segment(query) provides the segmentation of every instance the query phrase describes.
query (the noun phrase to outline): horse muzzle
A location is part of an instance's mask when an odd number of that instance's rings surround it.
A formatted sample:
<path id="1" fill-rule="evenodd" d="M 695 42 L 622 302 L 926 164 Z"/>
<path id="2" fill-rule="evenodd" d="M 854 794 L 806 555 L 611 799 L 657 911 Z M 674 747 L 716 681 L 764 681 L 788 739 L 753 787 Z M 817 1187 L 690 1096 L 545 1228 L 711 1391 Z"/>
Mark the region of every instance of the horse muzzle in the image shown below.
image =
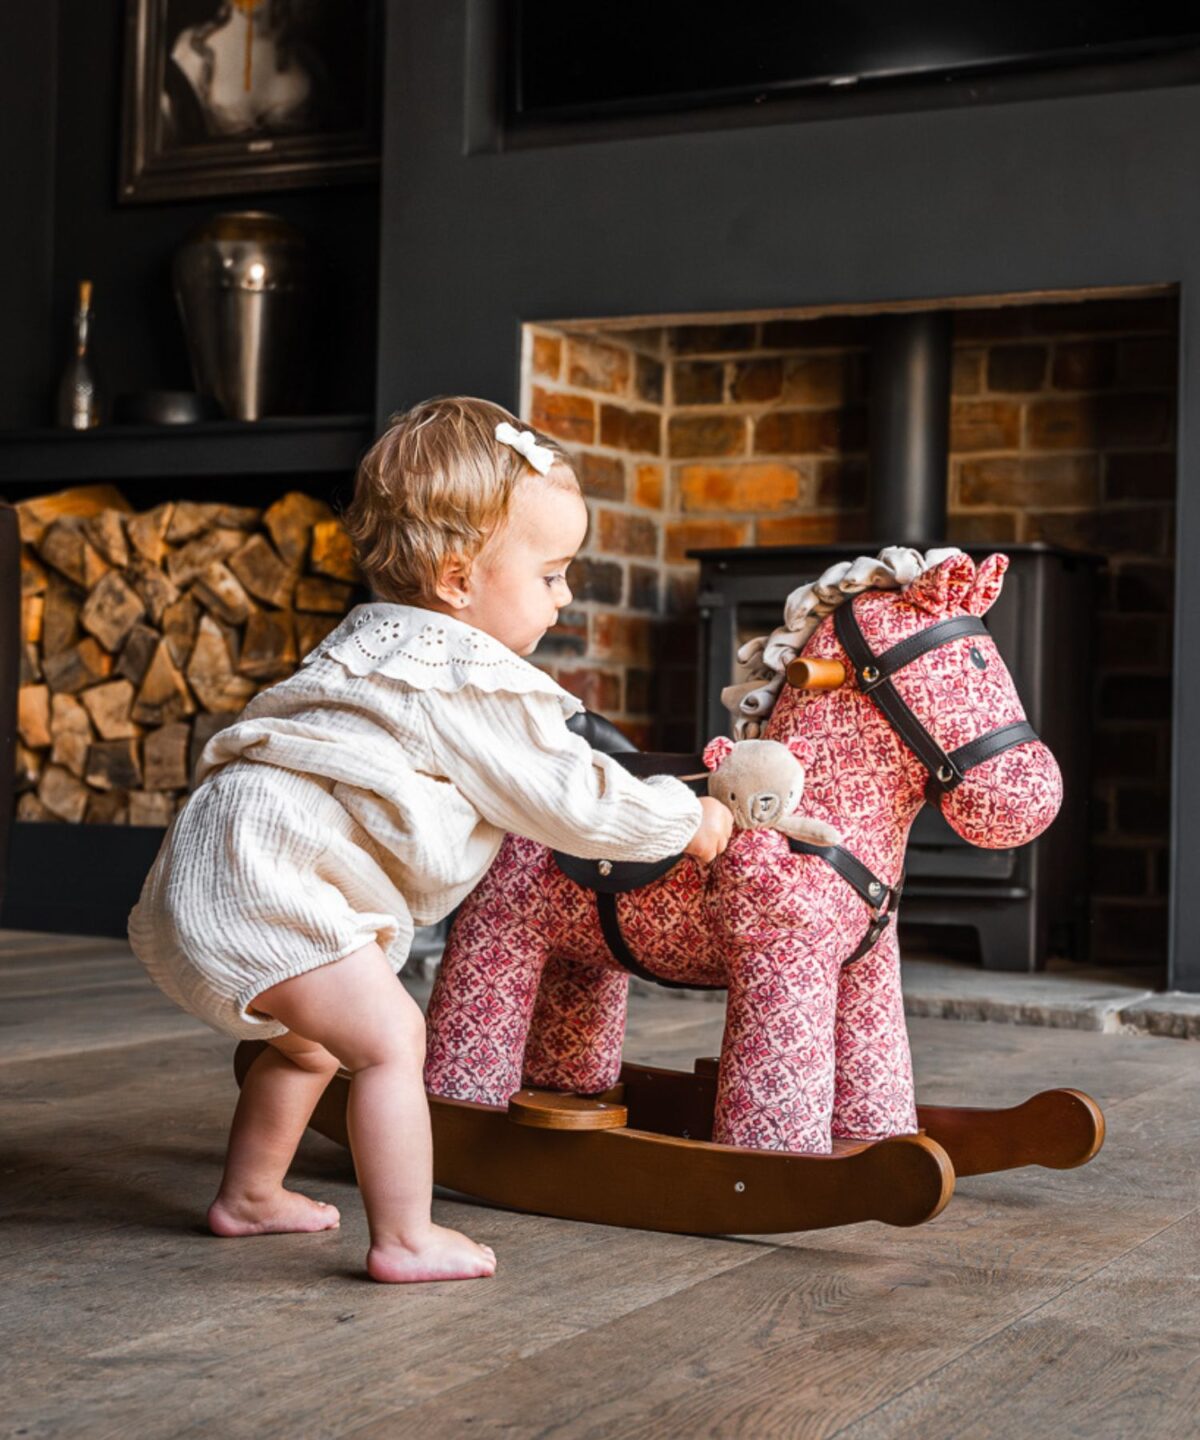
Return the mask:
<path id="1" fill-rule="evenodd" d="M 1063 790 L 1061 772 L 1050 750 L 1038 739 L 1011 747 L 972 768 L 959 786 L 940 797 L 940 809 L 948 824 L 967 842 L 981 848 L 1003 849 L 1027 844 L 1049 827 L 1061 805 Z"/>

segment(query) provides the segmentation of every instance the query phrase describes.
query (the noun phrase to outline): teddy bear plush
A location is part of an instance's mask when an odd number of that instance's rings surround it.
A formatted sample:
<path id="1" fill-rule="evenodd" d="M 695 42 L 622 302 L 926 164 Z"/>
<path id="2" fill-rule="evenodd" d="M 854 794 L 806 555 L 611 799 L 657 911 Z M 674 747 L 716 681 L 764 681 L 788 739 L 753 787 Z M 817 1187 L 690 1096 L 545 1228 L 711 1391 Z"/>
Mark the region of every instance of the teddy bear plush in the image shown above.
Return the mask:
<path id="1" fill-rule="evenodd" d="M 750 830 L 772 828 L 791 838 L 819 845 L 837 845 L 842 835 L 827 823 L 795 813 L 804 789 L 806 768 L 812 763 L 811 745 L 797 736 L 784 743 L 773 740 L 746 739 L 735 742 L 726 737 L 718 737 L 707 744 L 702 756 L 709 771 L 708 793 L 731 809 L 737 827 Z"/>

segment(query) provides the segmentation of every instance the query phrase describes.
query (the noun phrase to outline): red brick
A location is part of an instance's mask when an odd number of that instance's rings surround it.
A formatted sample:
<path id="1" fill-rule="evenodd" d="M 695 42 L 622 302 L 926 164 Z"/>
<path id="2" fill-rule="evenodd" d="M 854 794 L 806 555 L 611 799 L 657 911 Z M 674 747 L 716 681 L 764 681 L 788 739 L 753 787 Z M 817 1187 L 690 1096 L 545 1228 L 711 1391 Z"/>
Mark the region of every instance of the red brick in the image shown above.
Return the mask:
<path id="1" fill-rule="evenodd" d="M 1020 405 L 1007 401 L 965 401 L 952 401 L 950 449 L 955 453 L 1003 449 L 1016 449 L 1020 440 Z"/>
<path id="2" fill-rule="evenodd" d="M 533 368 L 535 373 L 551 379 L 557 379 L 560 373 L 562 354 L 562 341 L 557 337 L 535 333 L 533 340 Z"/>
<path id="3" fill-rule="evenodd" d="M 1121 720 L 1155 720 L 1168 718 L 1171 710 L 1171 684 L 1168 675 L 1156 676 L 1141 673 L 1131 673 L 1127 675 L 1106 675 L 1100 679 L 1098 712 L 1106 719 Z"/>
<path id="4" fill-rule="evenodd" d="M 743 403 L 766 402 L 780 397 L 782 385 L 782 361 L 778 358 L 763 358 L 736 362 L 733 367 L 730 392 L 733 401 Z"/>
<path id="5" fill-rule="evenodd" d="M 661 416 L 655 411 L 632 411 L 609 404 L 602 404 L 600 430 L 602 443 L 628 452 L 657 454 L 661 452 Z"/>
<path id="6" fill-rule="evenodd" d="M 664 475 L 662 465 L 640 464 L 636 468 L 635 477 L 634 500 L 639 505 L 647 508 L 662 509 L 664 494 Z"/>
<path id="7" fill-rule="evenodd" d="M 1111 342 L 1095 341 L 1061 342 L 1055 349 L 1052 381 L 1054 388 L 1075 391 L 1105 389 L 1113 383 L 1116 370 L 1116 346 Z"/>
<path id="8" fill-rule="evenodd" d="M 1170 611 L 1173 605 L 1174 581 L 1174 565 L 1166 563 L 1123 561 L 1117 568 L 1112 583 L 1114 607 L 1127 613 L 1157 613 Z"/>
<path id="9" fill-rule="evenodd" d="M 1098 490 L 1098 463 L 1096 455 L 1083 456 L 1001 457 L 962 461 L 959 471 L 958 497 L 960 504 L 1015 508 L 1091 506 L 1096 502 Z"/>
<path id="10" fill-rule="evenodd" d="M 861 448 L 865 441 L 865 413 L 859 410 L 778 410 L 763 416 L 756 422 L 754 444 L 755 453 L 789 455 L 852 452 Z"/>
<path id="11" fill-rule="evenodd" d="M 672 368 L 672 392 L 673 402 L 678 405 L 720 404 L 724 398 L 724 366 L 721 362 L 701 361 L 677 361 Z"/>
<path id="12" fill-rule="evenodd" d="M 582 656 L 587 653 L 588 639 L 588 612 L 574 607 L 560 611 L 558 623 L 543 637 L 536 650 L 537 663 L 552 657 Z"/>
<path id="13" fill-rule="evenodd" d="M 649 664 L 652 658 L 653 621 L 648 617 L 601 611 L 592 616 L 592 654 L 596 659 L 638 664 Z"/>
<path id="14" fill-rule="evenodd" d="M 1178 342 L 1175 336 L 1157 338 L 1120 341 L 1117 348 L 1117 382 L 1126 386 L 1174 389 L 1178 379 Z"/>
<path id="15" fill-rule="evenodd" d="M 595 439 L 595 402 L 585 397 L 547 391 L 536 386 L 533 391 L 532 423 L 538 428 L 562 440 L 579 444 L 592 444 Z"/>
<path id="16" fill-rule="evenodd" d="M 1058 449 L 1087 450 L 1096 448 L 1100 413 L 1111 401 L 1084 395 L 1075 398 L 1039 400 L 1029 404 L 1026 413 L 1026 444 L 1029 449 L 1053 450 Z"/>
<path id="17" fill-rule="evenodd" d="M 623 571 L 620 565 L 612 561 L 583 558 L 576 560 L 570 565 L 567 576 L 568 584 L 576 601 L 595 600 L 603 603 L 616 604 L 621 603 L 623 584 Z"/>
<path id="18" fill-rule="evenodd" d="M 1158 453 L 1137 452 L 1109 454 L 1105 457 L 1104 492 L 1106 500 L 1174 500 L 1176 494 L 1177 460 L 1173 453 L 1162 452 Z"/>
<path id="19" fill-rule="evenodd" d="M 948 538 L 953 544 L 962 545 L 970 544 L 1003 545 L 1017 542 L 1017 525 L 1016 516 L 1008 512 L 993 512 L 951 513 L 947 521 Z"/>
<path id="20" fill-rule="evenodd" d="M 790 545 L 826 543 L 847 537 L 844 530 L 848 523 L 848 517 L 835 514 L 810 514 L 758 520 L 756 531 L 756 540 L 759 545 Z"/>
<path id="21" fill-rule="evenodd" d="M 728 466 L 694 465 L 682 467 L 678 473 L 679 491 L 683 510 L 690 512 L 721 510 L 741 512 L 775 510 L 794 505 L 800 494 L 800 476 L 794 467 L 771 462 Z"/>
<path id="22" fill-rule="evenodd" d="M 640 353 L 635 356 L 635 390 L 638 397 L 644 401 L 653 404 L 662 404 L 664 396 L 664 365 L 658 360 Z"/>
<path id="23" fill-rule="evenodd" d="M 630 566 L 629 583 L 629 605 L 631 609 L 655 612 L 659 609 L 660 577 L 657 570 L 648 566 L 635 564 Z M 630 709 L 640 708 L 631 704 Z"/>
<path id="24" fill-rule="evenodd" d="M 626 672 L 625 680 L 626 688 L 626 711 L 636 714 L 652 714 L 655 710 L 656 675 L 653 670 L 631 667 Z"/>
<path id="25" fill-rule="evenodd" d="M 631 372 L 631 356 L 628 350 L 615 346 L 594 341 L 569 338 L 567 349 L 567 377 L 570 384 L 586 389 L 611 394 L 623 393 L 627 390 Z"/>
<path id="26" fill-rule="evenodd" d="M 571 670 L 559 670 L 556 679 L 565 689 L 582 701 L 588 709 L 607 715 L 619 711 L 621 707 L 621 677 L 619 672 L 592 667 L 582 667 Z"/>
<path id="27" fill-rule="evenodd" d="M 749 536 L 749 524 L 745 522 L 706 520 L 693 520 L 670 523 L 666 526 L 665 559 L 670 562 L 683 562 L 687 559 L 686 550 L 694 548 L 728 548 L 746 544 Z"/>
<path id="28" fill-rule="evenodd" d="M 833 354 L 789 357 L 786 361 L 783 384 L 783 397 L 786 402 L 803 405 L 841 406 L 862 397 L 862 363 L 859 355 Z"/>
<path id="29" fill-rule="evenodd" d="M 667 578 L 666 603 L 667 614 L 675 616 L 689 616 L 695 613 L 698 588 L 698 576 L 694 569 L 685 572 L 669 574 Z"/>
<path id="30" fill-rule="evenodd" d="M 669 453 L 673 456 L 718 456 L 744 453 L 746 446 L 746 423 L 740 416 L 717 415 L 709 416 L 671 416 L 668 423 Z"/>
<path id="31" fill-rule="evenodd" d="M 649 751 L 656 749 L 656 727 L 653 721 L 638 721 L 622 715 L 614 722 L 619 730 L 640 750 Z"/>
<path id="32" fill-rule="evenodd" d="M 979 394 L 982 390 L 984 365 L 986 352 L 980 349 L 956 347 L 953 354 L 952 371 L 952 393 L 956 396 L 970 396 Z"/>
<path id="33" fill-rule="evenodd" d="M 1099 779 L 1123 779 L 1128 781 L 1151 780 L 1160 776 L 1159 759 L 1165 748 L 1155 727 L 1150 726 L 1116 729 L 1098 728 L 1094 731 L 1092 741 L 1092 774 Z"/>
<path id="34" fill-rule="evenodd" d="M 815 501 L 817 508 L 855 510 L 863 508 L 866 503 L 868 484 L 868 471 L 864 462 L 852 459 L 837 459 L 819 462 Z"/>
<path id="35" fill-rule="evenodd" d="M 704 354 L 742 351 L 752 348 L 755 343 L 755 326 L 751 324 L 707 325 L 676 326 L 672 332 L 672 348 L 676 354 Z"/>
<path id="36" fill-rule="evenodd" d="M 625 555 L 656 556 L 658 547 L 658 527 L 654 520 L 622 511 L 600 509 L 598 516 L 598 547 L 603 551 Z"/>
<path id="37" fill-rule="evenodd" d="M 618 457 L 604 456 L 584 452 L 578 456 L 577 472 L 583 492 L 590 497 L 614 500 L 624 500 L 626 493 L 625 462 Z"/>
<path id="38" fill-rule="evenodd" d="M 1165 395 L 1146 394 L 1108 396 L 1099 412 L 1097 429 L 1099 443 L 1104 448 L 1160 445 L 1170 441 L 1173 433 L 1173 406 L 1171 398 Z"/>
<path id="39" fill-rule="evenodd" d="M 987 371 L 987 386 L 990 391 L 1013 393 L 1037 391 L 1042 387 L 1045 376 L 1048 352 L 1045 346 L 1001 345 L 993 348 L 988 352 Z"/>
<path id="40" fill-rule="evenodd" d="M 1098 669 L 1149 669 L 1166 672 L 1170 665 L 1170 627 L 1158 616 L 1107 614 L 1101 615 L 1095 661 Z"/>

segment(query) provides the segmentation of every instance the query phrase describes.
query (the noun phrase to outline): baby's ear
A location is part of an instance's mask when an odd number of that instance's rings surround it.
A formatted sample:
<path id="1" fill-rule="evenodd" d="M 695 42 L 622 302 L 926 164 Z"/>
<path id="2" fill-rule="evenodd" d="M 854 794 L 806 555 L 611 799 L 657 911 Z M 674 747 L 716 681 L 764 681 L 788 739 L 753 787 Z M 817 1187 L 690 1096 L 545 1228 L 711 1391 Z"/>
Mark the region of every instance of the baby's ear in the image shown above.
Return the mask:
<path id="1" fill-rule="evenodd" d="M 734 748 L 734 742 L 725 736 L 718 736 L 709 742 L 703 752 L 703 761 L 707 769 L 714 771 L 718 769 Z"/>
<path id="2" fill-rule="evenodd" d="M 807 771 L 812 765 L 815 759 L 815 751 L 811 741 L 799 735 L 793 735 L 785 742 L 787 747 Z"/>

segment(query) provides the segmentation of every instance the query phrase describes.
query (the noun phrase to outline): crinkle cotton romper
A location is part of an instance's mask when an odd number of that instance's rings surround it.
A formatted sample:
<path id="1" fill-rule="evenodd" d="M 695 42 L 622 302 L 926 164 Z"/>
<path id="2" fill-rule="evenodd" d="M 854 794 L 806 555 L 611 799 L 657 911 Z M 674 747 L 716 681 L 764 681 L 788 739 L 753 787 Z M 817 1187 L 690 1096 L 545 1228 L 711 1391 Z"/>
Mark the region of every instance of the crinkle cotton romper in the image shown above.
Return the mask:
<path id="1" fill-rule="evenodd" d="M 397 972 L 407 956 L 414 925 L 433 924 L 449 913 L 481 879 L 508 830 L 585 858 L 656 860 L 683 850 L 700 822 L 700 804 L 687 787 L 667 776 L 639 782 L 566 729 L 565 719 L 583 706 L 552 680 L 492 637 L 451 617 L 416 607 L 375 603 L 355 608 L 290 677 L 253 698 L 237 721 L 208 741 L 197 769 L 197 787 L 169 828 L 128 923 L 131 947 L 161 989 L 185 1009 L 227 1036 L 265 1038 L 285 1027 L 254 1010 L 254 998 L 278 982 L 335 961 L 376 940 Z"/>

